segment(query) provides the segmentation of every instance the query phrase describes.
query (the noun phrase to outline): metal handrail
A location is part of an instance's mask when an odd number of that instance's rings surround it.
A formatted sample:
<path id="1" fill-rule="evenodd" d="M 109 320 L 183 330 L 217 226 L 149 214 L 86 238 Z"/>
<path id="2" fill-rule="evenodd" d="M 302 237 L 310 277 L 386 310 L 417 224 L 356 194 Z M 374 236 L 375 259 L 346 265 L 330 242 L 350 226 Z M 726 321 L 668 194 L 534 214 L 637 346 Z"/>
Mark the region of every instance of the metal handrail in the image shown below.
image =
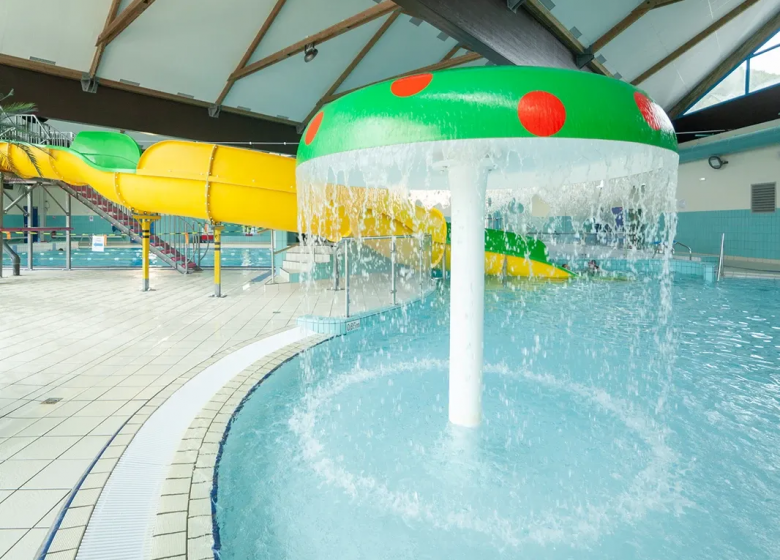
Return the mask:
<path id="1" fill-rule="evenodd" d="M 65 147 L 69 147 L 75 137 L 74 133 L 68 132 L 62 132 L 47 124 L 40 121 L 36 115 L 32 114 L 9 115 L 0 108 L 0 120 L 12 124 L 0 135 L 0 139 L 16 141 L 42 145 L 44 144 Z"/>
<path id="2" fill-rule="evenodd" d="M 673 246 L 679 245 L 688 249 L 689 253 L 689 260 L 693 261 L 692 260 L 692 249 L 687 245 L 678 241 L 674 241 Z"/>
<path id="3" fill-rule="evenodd" d="M 428 234 L 407 234 L 402 235 L 367 236 L 359 237 L 359 241 L 374 240 L 391 240 L 390 272 L 392 305 L 397 305 L 396 272 L 397 263 L 396 254 L 397 239 L 419 239 L 420 245 L 420 286 L 421 298 L 425 292 L 425 285 L 423 279 L 424 258 L 423 254 L 425 241 L 432 252 L 432 236 Z M 345 237 L 335 244 L 332 259 L 334 270 L 334 289 L 338 290 L 338 255 L 340 246 L 344 246 L 344 269 L 345 317 L 350 318 L 350 292 L 349 243 L 356 238 Z"/>
<path id="4" fill-rule="evenodd" d="M 724 261 L 724 253 L 725 237 L 725 233 L 722 233 L 721 244 L 717 273 L 717 279 L 719 282 L 723 275 Z"/>

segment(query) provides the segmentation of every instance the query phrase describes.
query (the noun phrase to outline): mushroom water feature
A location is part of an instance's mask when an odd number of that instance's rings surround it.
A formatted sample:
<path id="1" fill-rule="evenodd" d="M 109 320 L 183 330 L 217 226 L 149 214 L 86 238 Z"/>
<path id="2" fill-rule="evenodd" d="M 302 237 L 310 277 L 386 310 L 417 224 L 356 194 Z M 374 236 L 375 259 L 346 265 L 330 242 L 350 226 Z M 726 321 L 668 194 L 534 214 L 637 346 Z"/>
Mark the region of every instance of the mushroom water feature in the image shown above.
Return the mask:
<path id="1" fill-rule="evenodd" d="M 366 220 L 357 204 L 336 204 L 336 199 L 368 199 L 373 189 L 402 198 L 411 191 L 448 192 L 451 211 L 451 262 L 449 384 L 449 421 L 456 426 L 473 427 L 480 425 L 482 413 L 486 193 L 499 198 L 506 192 L 530 205 L 535 197 L 555 206 L 559 214 L 575 215 L 597 202 L 600 209 L 627 202 L 657 220 L 660 214 L 674 210 L 674 178 L 678 161 L 674 131 L 666 113 L 643 92 L 622 81 L 582 72 L 530 67 L 481 67 L 414 75 L 370 86 L 340 98 L 323 108 L 310 122 L 299 148 L 297 175 L 302 231 L 312 230 L 312 221 L 351 222 L 359 237 Z M 445 258 L 439 250 L 433 259 Z"/>

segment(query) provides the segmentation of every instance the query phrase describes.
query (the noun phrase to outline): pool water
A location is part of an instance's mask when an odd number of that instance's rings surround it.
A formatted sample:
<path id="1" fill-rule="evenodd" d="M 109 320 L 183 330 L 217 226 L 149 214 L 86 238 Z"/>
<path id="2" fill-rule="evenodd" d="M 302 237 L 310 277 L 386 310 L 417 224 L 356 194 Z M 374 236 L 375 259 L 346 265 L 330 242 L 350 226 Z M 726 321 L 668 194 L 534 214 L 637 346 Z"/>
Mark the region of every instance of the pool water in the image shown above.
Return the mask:
<path id="1" fill-rule="evenodd" d="M 779 558 L 780 541 L 780 284 L 761 281 L 726 281 L 710 287 L 698 279 L 676 279 L 668 291 L 656 280 L 628 282 L 517 283 L 507 288 L 489 284 L 486 297 L 484 421 L 478 430 L 455 429 L 447 424 L 448 295 L 445 290 L 422 311 L 411 314 L 402 334 L 394 324 L 331 340 L 282 366 L 253 393 L 232 423 L 219 464 L 216 515 L 221 560 L 408 559 L 748 559 Z"/>
<path id="2" fill-rule="evenodd" d="M 114 267 L 126 268 L 142 266 L 142 248 L 138 247 L 118 247 L 108 248 L 103 252 L 94 252 L 90 249 L 73 249 L 71 258 L 72 266 L 76 268 L 82 268 L 93 267 L 97 268 Z M 270 267 L 270 250 L 261 248 L 228 248 L 222 249 L 222 265 L 228 267 L 232 266 L 255 267 Z M 34 253 L 34 267 L 41 267 L 64 268 L 66 264 L 66 257 L 64 251 L 38 251 Z M 204 256 L 201 262 L 201 267 L 212 267 L 214 263 L 213 251 L 209 250 Z M 150 258 L 150 266 L 155 267 L 169 268 L 170 266 L 151 253 Z M 3 263 L 4 267 L 10 267 L 12 263 L 8 255 L 3 255 Z M 22 266 L 26 266 L 26 254 L 20 254 Z"/>

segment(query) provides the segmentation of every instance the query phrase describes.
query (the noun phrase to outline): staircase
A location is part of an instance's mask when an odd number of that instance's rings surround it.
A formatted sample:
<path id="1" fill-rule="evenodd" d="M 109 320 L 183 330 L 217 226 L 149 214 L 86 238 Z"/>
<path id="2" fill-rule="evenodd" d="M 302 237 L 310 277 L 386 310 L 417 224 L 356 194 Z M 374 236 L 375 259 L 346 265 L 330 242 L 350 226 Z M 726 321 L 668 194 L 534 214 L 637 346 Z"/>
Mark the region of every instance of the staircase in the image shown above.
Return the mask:
<path id="1" fill-rule="evenodd" d="M 75 186 L 59 181 L 59 186 L 87 207 L 133 240 L 140 243 L 142 233 L 140 225 L 134 218 L 130 210 L 107 199 L 89 186 Z M 194 253 L 187 257 L 178 249 L 157 235 L 153 234 L 150 237 L 150 251 L 167 264 L 182 273 L 199 271 L 200 269 L 194 261 Z"/>

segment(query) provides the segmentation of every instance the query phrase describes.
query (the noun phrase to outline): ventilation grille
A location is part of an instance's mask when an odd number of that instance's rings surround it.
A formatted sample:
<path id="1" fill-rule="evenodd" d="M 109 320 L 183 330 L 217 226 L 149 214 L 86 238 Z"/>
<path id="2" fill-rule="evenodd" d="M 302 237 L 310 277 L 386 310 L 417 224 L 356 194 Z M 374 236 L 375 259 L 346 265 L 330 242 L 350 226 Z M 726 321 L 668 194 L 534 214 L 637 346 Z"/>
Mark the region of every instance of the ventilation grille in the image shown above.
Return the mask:
<path id="1" fill-rule="evenodd" d="M 417 17 L 411 17 L 409 21 L 412 24 L 419 27 L 421 25 L 422 21 L 423 20 Z"/>
<path id="2" fill-rule="evenodd" d="M 774 213 L 776 206 L 776 183 L 751 184 L 751 211 L 754 213 Z"/>

